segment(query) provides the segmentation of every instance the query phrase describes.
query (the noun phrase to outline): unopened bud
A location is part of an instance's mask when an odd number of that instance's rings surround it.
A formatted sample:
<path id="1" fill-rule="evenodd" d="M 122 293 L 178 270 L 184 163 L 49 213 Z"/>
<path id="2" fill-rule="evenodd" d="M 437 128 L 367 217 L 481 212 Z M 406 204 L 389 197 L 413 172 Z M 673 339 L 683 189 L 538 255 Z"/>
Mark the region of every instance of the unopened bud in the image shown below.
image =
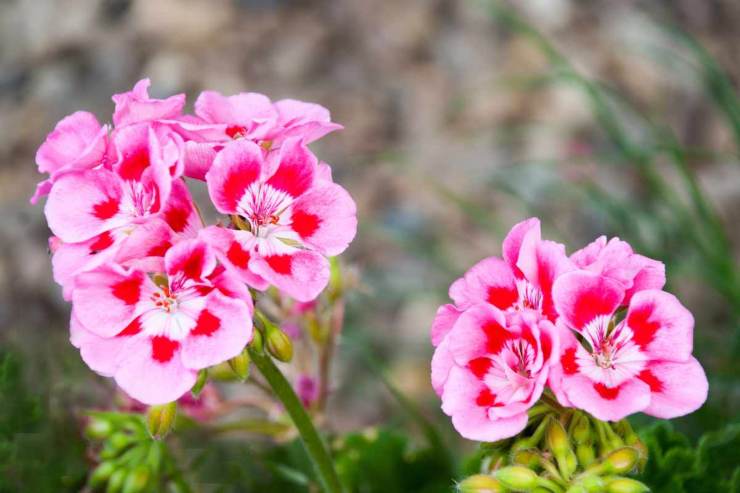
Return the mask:
<path id="1" fill-rule="evenodd" d="M 124 468 L 119 468 L 112 473 L 108 480 L 107 485 L 105 492 L 108 493 L 117 493 L 121 492 L 124 483 L 128 474 L 128 470 Z"/>
<path id="2" fill-rule="evenodd" d="M 97 466 L 90 476 L 88 483 L 91 488 L 99 488 L 103 486 L 108 480 L 116 469 L 116 464 L 113 462 L 104 462 Z"/>
<path id="3" fill-rule="evenodd" d="M 579 480 L 579 484 L 585 488 L 588 493 L 603 493 L 605 487 L 603 479 L 599 476 L 595 475 L 584 475 Z"/>
<path id="4" fill-rule="evenodd" d="M 504 492 L 504 489 L 499 481 L 491 476 L 482 474 L 478 474 L 467 478 L 458 484 L 458 489 L 459 493 L 497 493 Z"/>
<path id="5" fill-rule="evenodd" d="M 592 445 L 583 444 L 579 444 L 576 449 L 576 454 L 578 461 L 581 466 L 585 468 L 591 465 L 595 461 L 596 455 L 594 449 Z"/>
<path id="6" fill-rule="evenodd" d="M 194 398 L 198 398 L 200 394 L 208 380 L 208 369 L 203 369 L 199 370 L 196 381 L 194 385 L 191 389 L 191 394 Z"/>
<path id="7" fill-rule="evenodd" d="M 570 449 L 570 445 L 568 436 L 560 422 L 557 420 L 552 420 L 547 429 L 546 436 L 546 440 L 548 447 L 555 456 L 564 456 Z"/>
<path id="8" fill-rule="evenodd" d="M 261 331 L 255 327 L 253 330 L 253 334 L 252 339 L 249 344 L 251 348 L 258 352 L 263 352 L 263 337 Z"/>
<path id="9" fill-rule="evenodd" d="M 167 404 L 151 406 L 149 409 L 147 419 L 147 428 L 150 435 L 153 439 L 158 440 L 162 439 L 167 436 L 174 426 L 177 412 L 177 405 L 175 401 Z"/>
<path id="10" fill-rule="evenodd" d="M 265 336 L 266 342 L 266 346 L 271 355 L 280 361 L 285 362 L 291 361 L 293 354 L 293 346 L 289 336 L 277 327 L 273 325 L 269 325 L 265 328 L 266 332 Z"/>
<path id="11" fill-rule="evenodd" d="M 604 460 L 605 471 L 609 474 L 621 474 L 626 473 L 634 469 L 639 458 L 639 453 L 635 448 L 629 447 L 622 447 L 611 452 Z"/>
<path id="12" fill-rule="evenodd" d="M 592 440 L 591 433 L 591 426 L 588 417 L 584 415 L 580 414 L 573 418 L 576 420 L 573 426 L 572 435 L 574 439 L 577 444 L 587 443 Z"/>
<path id="13" fill-rule="evenodd" d="M 146 465 L 141 465 L 130 471 L 126 478 L 122 489 L 122 493 L 141 493 L 146 491 L 150 476 L 150 471 Z"/>
<path id="14" fill-rule="evenodd" d="M 248 353 L 245 348 L 240 354 L 228 360 L 228 364 L 230 368 L 234 374 L 238 379 L 242 381 L 246 380 L 249 374 L 249 370 L 250 358 Z"/>
<path id="15" fill-rule="evenodd" d="M 609 493 L 646 493 L 651 490 L 644 484 L 635 480 L 627 478 L 617 478 L 608 482 L 606 491 Z"/>
<path id="16" fill-rule="evenodd" d="M 95 417 L 92 417 L 85 430 L 86 436 L 91 439 L 103 439 L 109 436 L 113 430 L 112 424 L 107 420 Z"/>
<path id="17" fill-rule="evenodd" d="M 523 466 L 532 469 L 538 467 L 541 461 L 539 454 L 537 452 L 530 449 L 526 449 L 524 450 L 520 450 L 516 452 L 512 455 L 512 461 L 514 464 Z"/>
<path id="18" fill-rule="evenodd" d="M 122 432 L 116 432 L 108 438 L 108 442 L 113 450 L 119 452 L 128 447 L 134 440 L 132 436 L 126 433 Z"/>
<path id="19" fill-rule="evenodd" d="M 568 488 L 565 493 L 588 493 L 588 490 L 583 486 L 579 484 L 577 484 Z"/>
<path id="20" fill-rule="evenodd" d="M 509 466 L 498 470 L 494 474 L 496 479 L 498 479 L 504 487 L 520 491 L 528 492 L 535 488 L 538 484 L 538 476 L 534 471 L 522 466 Z"/>

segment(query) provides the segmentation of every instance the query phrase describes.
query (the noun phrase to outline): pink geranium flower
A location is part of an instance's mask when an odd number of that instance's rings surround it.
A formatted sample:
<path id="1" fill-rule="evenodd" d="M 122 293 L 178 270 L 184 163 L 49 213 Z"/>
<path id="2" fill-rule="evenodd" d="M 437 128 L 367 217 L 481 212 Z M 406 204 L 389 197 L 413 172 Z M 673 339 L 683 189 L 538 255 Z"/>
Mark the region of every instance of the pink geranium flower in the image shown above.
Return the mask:
<path id="1" fill-rule="evenodd" d="M 80 349 L 83 360 L 95 371 L 105 376 L 112 376 L 123 390 L 133 398 L 146 404 L 161 404 L 176 400 L 194 385 L 199 370 L 222 362 L 240 353 L 252 337 L 252 304 L 248 290 L 219 265 L 209 246 L 200 240 L 184 240 L 168 250 L 164 258 L 165 277 L 155 276 L 156 282 L 143 270 L 127 270 L 115 264 L 109 264 L 78 275 L 73 296 L 72 343 Z"/>
<path id="2" fill-rule="evenodd" d="M 557 368 L 553 370 L 550 383 L 562 405 L 582 408 L 599 419 L 614 421 L 639 411 L 661 418 L 673 418 L 696 410 L 706 401 L 708 385 L 703 369 L 692 355 L 693 316 L 673 295 L 656 289 L 641 290 L 632 295 L 624 320 L 619 320 L 616 314 L 628 291 L 620 280 L 581 270 L 565 274 L 556 280 L 553 290 L 555 306 L 560 316 L 559 323 L 562 351 Z"/>
<path id="3" fill-rule="evenodd" d="M 49 173 L 50 177 L 38 184 L 36 191 L 30 201 L 33 205 L 43 196 L 48 194 L 54 182 L 67 171 L 93 168 L 100 165 L 103 161 L 107 150 L 108 140 L 108 126 L 101 126 L 96 117 L 88 112 L 80 111 L 67 116 L 59 122 L 37 151 L 36 162 L 40 173 Z"/>
<path id="4" fill-rule="evenodd" d="M 465 438 L 481 441 L 494 441 L 513 436 L 525 429 L 528 420 L 527 411 L 541 396 L 552 364 L 557 360 L 558 352 L 556 332 L 552 323 L 530 309 L 509 316 L 491 304 L 481 303 L 467 309 L 457 318 L 449 332 L 436 349 L 432 364 L 433 382 L 436 391 L 442 396 L 442 410 L 450 416 L 457 431 Z"/>
<path id="5" fill-rule="evenodd" d="M 665 267 L 663 263 L 635 253 L 629 244 L 617 238 L 613 238 L 607 242 L 606 236 L 601 236 L 585 247 L 570 256 L 571 261 L 579 268 L 617 280 L 625 289 L 625 296 L 622 304 L 626 306 L 637 291 L 648 289 L 662 289 L 665 284 Z"/>
<path id="6" fill-rule="evenodd" d="M 206 176 L 210 197 L 220 212 L 238 217 L 247 230 L 235 230 L 216 227 L 207 228 L 200 234 L 217 250 L 220 260 L 252 287 L 263 290 L 270 283 L 299 301 L 313 300 L 327 284 L 329 277 L 329 264 L 326 256 L 337 255 L 346 249 L 356 233 L 356 206 L 349 194 L 340 186 L 325 179 L 317 179 L 318 167 L 316 159 L 299 138 L 291 138 L 286 141 L 272 159 L 266 159 L 260 147 L 249 140 L 241 140 L 230 143 L 219 153 Z"/>
<path id="7" fill-rule="evenodd" d="M 489 257 L 476 264 L 450 287 L 449 294 L 455 303 L 440 306 L 432 328 L 432 344 L 438 345 L 460 315 L 467 308 L 479 303 L 488 303 L 502 310 L 515 312 L 526 309 L 534 310 L 554 322 L 557 317 L 553 307 L 551 293 L 552 285 L 557 276 L 574 268 L 568 259 L 563 245 L 552 241 L 541 239 L 540 222 L 535 218 L 530 218 L 514 226 L 503 242 L 503 259 L 496 257 Z"/>

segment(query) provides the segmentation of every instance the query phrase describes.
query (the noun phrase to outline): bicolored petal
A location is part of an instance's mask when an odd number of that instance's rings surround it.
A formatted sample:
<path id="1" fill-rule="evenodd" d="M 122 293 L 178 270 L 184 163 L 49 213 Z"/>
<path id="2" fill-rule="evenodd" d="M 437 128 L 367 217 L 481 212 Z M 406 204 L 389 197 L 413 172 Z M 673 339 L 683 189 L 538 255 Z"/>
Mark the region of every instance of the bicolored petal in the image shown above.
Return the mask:
<path id="1" fill-rule="evenodd" d="M 278 156 L 279 165 L 272 175 L 267 179 L 266 183 L 276 189 L 285 192 L 293 197 L 297 197 L 304 193 L 311 187 L 318 164 L 316 157 L 310 152 L 303 141 L 299 138 L 292 138 L 285 141 L 280 148 Z"/>
<path id="2" fill-rule="evenodd" d="M 71 243 L 85 241 L 111 229 L 128 223 L 129 219 L 120 214 L 122 194 L 121 182 L 117 175 L 107 170 L 99 169 L 67 173 L 58 179 L 52 188 L 45 207 L 45 214 L 50 228 L 62 241 Z"/>
<path id="3" fill-rule="evenodd" d="M 633 334 L 632 339 L 651 359 L 682 362 L 690 358 L 693 346 L 693 332 L 694 320 L 692 315 L 678 300 L 674 295 L 658 290 L 638 291 L 633 297 L 628 310 L 625 322 Z"/>
<path id="4" fill-rule="evenodd" d="M 205 174 L 210 197 L 219 212 L 226 214 L 235 214 L 239 203 L 247 192 L 250 185 L 259 179 L 263 161 L 262 152 L 258 146 L 251 141 L 241 140 L 226 145 L 217 155 L 210 170 Z"/>
<path id="5" fill-rule="evenodd" d="M 215 290 L 208 297 L 204 310 L 200 312 L 194 327 L 182 343 L 182 362 L 185 367 L 197 370 L 220 363 L 239 354 L 251 339 L 252 335 L 252 326 L 250 309 L 244 301 L 227 297 Z"/>
<path id="6" fill-rule="evenodd" d="M 697 410 L 706 401 L 708 393 L 708 382 L 701 364 L 692 356 L 688 361 L 682 362 L 650 362 L 647 368 L 637 377 L 649 386 L 651 393 L 650 405 L 644 411 L 645 413 L 663 419 L 670 419 L 685 415 Z"/>
<path id="7" fill-rule="evenodd" d="M 510 266 L 500 258 L 490 257 L 479 262 L 466 272 L 463 278 L 459 279 L 452 284 L 449 291 L 449 295 L 460 309 L 464 309 L 478 303 L 487 302 L 502 310 L 510 307 L 519 299 L 514 274 Z"/>
<path id="8" fill-rule="evenodd" d="M 172 187 L 170 195 L 162 210 L 162 217 L 176 235 L 187 238 L 193 238 L 203 226 L 189 191 L 185 183 L 181 180 L 176 180 L 172 182 Z"/>
<path id="9" fill-rule="evenodd" d="M 463 367 L 476 358 L 492 356 L 500 353 L 506 343 L 513 338 L 514 334 L 507 330 L 505 316 L 501 311 L 488 304 L 478 304 L 464 311 L 457 320 L 447 337 L 450 339 L 449 348 L 457 364 Z"/>
<path id="10" fill-rule="evenodd" d="M 113 119 L 114 124 L 119 127 L 140 122 L 171 119 L 177 118 L 181 113 L 185 103 L 185 94 L 179 94 L 163 99 L 153 99 L 149 97 L 148 90 L 150 83 L 150 79 L 142 79 L 136 83 L 131 91 L 114 95 L 112 98 L 115 104 Z"/>
<path id="11" fill-rule="evenodd" d="M 244 282 L 255 289 L 264 290 L 270 285 L 260 276 L 250 270 L 249 265 L 257 240 L 250 232 L 233 230 L 215 226 L 211 226 L 199 231 L 199 237 L 212 246 L 220 262 L 229 270 L 235 273 Z"/>
<path id="12" fill-rule="evenodd" d="M 302 195 L 292 204 L 290 221 L 292 229 L 300 236 L 303 241 L 325 255 L 334 256 L 343 252 L 354 238 L 357 230 L 356 206 L 354 201 L 344 188 L 336 184 L 327 182 L 312 188 Z"/>
<path id="13" fill-rule="evenodd" d="M 554 306 L 557 312 L 572 329 L 581 330 L 591 321 L 600 316 L 611 316 L 620 305 L 624 295 L 624 289 L 618 281 L 589 272 L 580 270 L 564 274 L 557 278 L 553 286 L 553 294 Z"/>
<path id="14" fill-rule="evenodd" d="M 519 258 L 519 254 L 524 238 L 531 235 L 537 242 L 541 238 L 540 227 L 540 221 L 536 218 L 529 218 L 515 225 L 510 231 L 503 242 L 502 249 L 503 258 L 512 268 L 516 268 L 517 262 Z"/>
<path id="15" fill-rule="evenodd" d="M 41 173 L 53 173 L 66 168 L 82 169 L 95 167 L 100 164 L 106 152 L 108 127 L 100 125 L 96 117 L 90 112 L 78 111 L 62 119 L 55 127 L 38 150 L 36 156 L 36 162 Z"/>
<path id="16" fill-rule="evenodd" d="M 328 283 L 330 271 L 328 259 L 318 253 L 307 250 L 288 250 L 279 252 L 260 254 L 251 258 L 249 262 L 249 269 L 291 297 L 301 302 L 310 301 L 316 298 Z"/>
<path id="17" fill-rule="evenodd" d="M 195 113 L 206 122 L 229 124 L 242 127 L 244 135 L 252 139 L 263 138 L 268 129 L 277 121 L 278 115 L 269 98 L 261 94 L 255 93 L 241 93 L 228 97 L 214 91 L 205 91 L 200 94 L 195 103 Z"/>
<path id="18" fill-rule="evenodd" d="M 125 347 L 114 376 L 117 383 L 129 396 L 145 404 L 151 405 L 164 404 L 176 400 L 192 388 L 197 378 L 197 370 L 189 369 L 184 366 L 181 361 L 181 342 L 162 336 L 132 338 Z"/>
<path id="19" fill-rule="evenodd" d="M 640 266 L 639 270 L 634 277 L 632 286 L 625 294 L 624 305 L 628 304 L 636 292 L 643 291 L 643 290 L 662 289 L 666 283 L 665 266 L 662 262 L 639 255 L 634 255 L 636 261 Z"/>
<path id="20" fill-rule="evenodd" d="M 562 387 L 570 403 L 574 406 L 584 410 L 603 421 L 618 421 L 633 413 L 645 410 L 650 403 L 650 387 L 641 380 L 636 378 L 626 381 L 615 387 L 609 387 L 601 383 L 594 382 L 581 374 L 576 373 L 572 375 L 564 375 L 562 379 Z"/>
<path id="21" fill-rule="evenodd" d="M 172 279 L 184 279 L 196 281 L 201 280 L 209 276 L 216 269 L 217 261 L 213 251 L 206 242 L 198 239 L 192 239 L 179 242 L 169 249 L 165 255 L 165 269 L 168 276 Z"/>
<path id="22" fill-rule="evenodd" d="M 556 320 L 558 315 L 555 310 L 552 298 L 552 288 L 556 279 L 563 274 L 574 269 L 566 255 L 564 245 L 548 240 L 540 240 L 537 235 L 531 233 L 525 236 L 521 244 L 519 255 L 516 266 L 527 281 L 540 290 L 542 297 L 541 312 L 551 320 Z"/>

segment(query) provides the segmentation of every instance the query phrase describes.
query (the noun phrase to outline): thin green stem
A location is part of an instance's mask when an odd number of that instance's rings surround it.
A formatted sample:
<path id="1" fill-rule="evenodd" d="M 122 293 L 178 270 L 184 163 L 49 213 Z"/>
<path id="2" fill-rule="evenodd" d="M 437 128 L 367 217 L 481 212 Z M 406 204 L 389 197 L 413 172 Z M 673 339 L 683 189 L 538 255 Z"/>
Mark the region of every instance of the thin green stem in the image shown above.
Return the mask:
<path id="1" fill-rule="evenodd" d="M 292 387 L 285 377 L 269 356 L 250 347 L 249 353 L 255 365 L 263 375 L 275 394 L 281 402 L 290 416 L 300 435 L 306 450 L 313 463 L 325 493 L 342 493 L 342 489 L 331 458 L 325 445 L 318 433 L 305 409 L 295 393 Z"/>

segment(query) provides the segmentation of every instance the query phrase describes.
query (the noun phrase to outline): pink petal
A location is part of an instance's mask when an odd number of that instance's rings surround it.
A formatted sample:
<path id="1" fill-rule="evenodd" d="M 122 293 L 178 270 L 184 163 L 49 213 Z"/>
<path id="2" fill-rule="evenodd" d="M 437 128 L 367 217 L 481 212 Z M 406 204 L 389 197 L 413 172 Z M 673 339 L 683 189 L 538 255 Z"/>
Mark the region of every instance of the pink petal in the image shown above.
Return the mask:
<path id="1" fill-rule="evenodd" d="M 555 320 L 558 315 L 553 304 L 552 293 L 552 287 L 556 279 L 564 273 L 575 269 L 566 256 L 564 245 L 551 241 L 539 240 L 535 234 L 529 234 L 524 239 L 521 245 L 519 256 L 516 266 L 527 280 L 540 290 L 542 294 L 542 312 L 551 320 Z"/>
<path id="2" fill-rule="evenodd" d="M 91 112 L 78 111 L 64 118 L 57 125 L 37 151 L 36 160 L 40 172 L 54 173 L 64 168 L 73 168 L 82 169 L 97 166 L 102 160 L 105 153 L 107 141 L 107 127 L 100 125 L 97 119 Z"/>
<path id="3" fill-rule="evenodd" d="M 664 419 L 671 419 L 688 414 L 700 408 L 707 398 L 708 390 L 708 382 L 703 369 L 697 360 L 691 356 L 688 361 L 679 363 L 673 362 L 650 362 L 648 366 L 638 377 L 649 386 L 652 391 L 650 405 L 643 411 L 647 414 Z"/>
<path id="4" fill-rule="evenodd" d="M 255 133 L 262 126 L 272 126 L 277 119 L 277 113 L 270 100 L 266 96 L 256 93 L 242 93 L 232 96 L 226 97 L 215 91 L 205 91 L 200 94 L 195 103 L 195 113 L 205 121 L 211 123 L 218 123 L 239 124 L 245 126 L 250 138 L 263 138 L 262 132 Z"/>
<path id="5" fill-rule="evenodd" d="M 239 354 L 251 339 L 252 335 L 251 313 L 247 304 L 242 301 L 225 296 L 216 290 L 210 294 L 206 303 L 205 309 L 200 313 L 195 327 L 183 342 L 182 353 L 182 362 L 185 367 L 197 370 L 220 363 Z"/>
<path id="6" fill-rule="evenodd" d="M 624 304 L 628 304 L 636 292 L 645 290 L 658 289 L 662 289 L 666 282 L 665 269 L 665 265 L 661 262 L 639 255 L 634 255 L 638 264 L 640 264 L 640 269 L 633 279 L 633 285 L 625 294 Z"/>
<path id="7" fill-rule="evenodd" d="M 202 228 L 202 223 L 199 216 L 189 191 L 185 183 L 181 180 L 176 180 L 172 182 L 172 189 L 169 197 L 162 211 L 163 218 L 169 226 L 174 232 L 182 237 L 191 238 L 196 236 L 198 231 Z"/>
<path id="8" fill-rule="evenodd" d="M 271 134 L 270 138 L 278 141 L 295 136 L 301 136 L 307 144 L 319 139 L 329 133 L 344 128 L 340 125 L 331 122 L 330 112 L 321 105 L 290 99 L 286 99 L 274 103 L 279 116 L 276 127 L 277 134 Z"/>
<path id="9" fill-rule="evenodd" d="M 137 304 L 151 294 L 156 288 L 143 272 L 137 271 L 128 272 L 115 264 L 101 266 L 95 270 L 79 274 L 75 280 L 75 285 L 72 297 L 73 303 L 73 313 L 82 324 L 89 330 L 102 337 L 112 337 L 118 334 L 134 319 Z"/>
<path id="10" fill-rule="evenodd" d="M 78 243 L 61 243 L 57 245 L 52 258 L 53 275 L 56 282 L 64 288 L 64 298 L 70 300 L 75 276 L 81 272 L 93 269 L 115 258 L 121 243 L 120 239 L 117 239 L 107 231 L 87 241 Z"/>
<path id="11" fill-rule="evenodd" d="M 576 407 L 584 410 L 603 421 L 618 421 L 635 412 L 643 411 L 650 403 L 650 388 L 642 381 L 636 378 L 624 382 L 616 388 L 610 388 L 595 382 L 582 375 L 576 374 L 564 377 L 562 381 L 564 391 L 569 401 Z"/>
<path id="12" fill-rule="evenodd" d="M 67 173 L 59 178 L 53 186 L 45 207 L 45 214 L 50 228 L 55 235 L 65 242 L 78 242 L 87 240 L 115 227 L 126 224 L 129 220 L 119 214 L 122 193 L 120 180 L 115 174 L 103 169 Z"/>
<path id="13" fill-rule="evenodd" d="M 600 253 L 607 244 L 607 240 L 606 236 L 601 236 L 583 248 L 573 253 L 570 257 L 571 261 L 578 267 L 584 269 L 596 262 Z"/>
<path id="14" fill-rule="evenodd" d="M 314 174 L 318 164 L 316 157 L 310 152 L 300 138 L 290 138 L 281 147 L 279 153 L 279 166 L 272 176 L 268 179 L 266 183 L 277 189 L 285 192 L 294 197 L 297 197 L 307 191 L 312 184 L 314 179 Z"/>
<path id="15" fill-rule="evenodd" d="M 323 254 L 329 256 L 338 255 L 344 251 L 355 236 L 357 227 L 356 208 L 355 203 L 345 189 L 338 185 L 331 183 L 323 183 L 300 196 L 294 203 L 291 210 L 291 226 L 307 244 L 313 247 Z"/>
<path id="16" fill-rule="evenodd" d="M 113 119 L 114 124 L 118 127 L 139 122 L 178 118 L 185 104 L 185 94 L 179 94 L 163 99 L 153 99 L 148 96 L 149 79 L 142 79 L 136 83 L 132 91 L 114 95 L 112 98 L 115 104 Z"/>
<path id="17" fill-rule="evenodd" d="M 432 325 L 431 334 L 431 341 L 434 346 L 438 346 L 446 335 L 447 335 L 462 312 L 455 305 L 447 304 L 439 307 Z"/>
<path id="18" fill-rule="evenodd" d="M 488 304 L 478 304 L 468 309 L 462 313 L 447 336 L 450 340 L 449 349 L 458 365 L 465 366 L 472 360 L 480 357 L 498 354 L 502 349 L 507 341 L 515 336 L 507 329 L 505 317 L 501 311 Z"/>
<path id="19" fill-rule="evenodd" d="M 304 302 L 314 300 L 326 286 L 329 279 L 329 263 L 327 259 L 318 253 L 306 250 L 300 250 L 293 252 L 254 256 L 249 262 L 249 269 L 285 293 L 298 301 Z"/>
<path id="20" fill-rule="evenodd" d="M 191 389 L 197 379 L 197 371 L 185 368 L 180 359 L 181 346 L 179 342 L 170 340 L 162 336 L 134 338 L 127 344 L 124 355 L 120 358 L 119 366 L 115 373 L 115 379 L 119 386 L 131 397 L 145 404 L 152 405 L 163 404 L 174 401 Z"/>
<path id="21" fill-rule="evenodd" d="M 489 257 L 479 262 L 466 272 L 464 277 L 454 282 L 450 288 L 449 295 L 461 310 L 478 303 L 487 302 L 501 309 L 506 309 L 513 305 L 518 299 L 518 293 L 513 272 L 509 265 L 497 257 Z"/>
<path id="22" fill-rule="evenodd" d="M 206 180 L 206 174 L 212 165 L 217 153 L 217 148 L 220 149 L 223 145 L 204 142 L 186 141 L 184 151 L 185 167 L 184 174 L 188 177 L 200 180 Z"/>
<path id="23" fill-rule="evenodd" d="M 599 316 L 611 316 L 621 303 L 624 293 L 624 289 L 619 282 L 612 279 L 602 277 L 592 273 L 580 270 L 564 274 L 555 281 L 552 291 L 555 309 L 570 327 L 580 330 L 590 321 Z"/>
<path id="24" fill-rule="evenodd" d="M 671 294 L 657 290 L 637 291 L 630 304 L 625 321 L 633 333 L 632 340 L 646 351 L 651 359 L 673 361 L 685 361 L 690 357 L 693 346 L 693 332 L 694 320 L 692 314 Z"/>
<path id="25" fill-rule="evenodd" d="M 251 141 L 241 140 L 229 144 L 217 155 L 210 170 L 205 174 L 211 199 L 220 213 L 231 214 L 237 213 L 237 206 L 251 184 L 255 182 L 260 176 L 263 161 L 262 152 L 258 146 Z"/>
<path id="26" fill-rule="evenodd" d="M 73 315 L 70 323 L 71 339 L 73 344 L 80 349 L 80 353 L 83 360 L 93 371 L 103 376 L 112 377 L 117 369 L 120 358 L 126 346 L 132 335 L 122 334 L 124 335 L 108 338 L 102 337 L 86 329 Z"/>
<path id="27" fill-rule="evenodd" d="M 242 231 L 237 231 L 215 226 L 210 226 L 200 231 L 199 236 L 213 248 L 220 262 L 229 270 L 233 272 L 244 282 L 256 289 L 263 290 L 267 288 L 269 284 L 261 277 L 249 269 L 249 263 L 256 244 L 256 238 L 250 232 Z"/>
<path id="28" fill-rule="evenodd" d="M 173 278 L 183 277 L 192 280 L 201 280 L 207 277 L 213 272 L 216 267 L 217 263 L 215 255 L 213 251 L 204 241 L 197 239 L 192 239 L 179 242 L 169 249 L 165 255 L 165 267 L 168 277 Z"/>
<path id="29" fill-rule="evenodd" d="M 34 194 L 29 201 L 33 206 L 44 196 L 48 195 L 52 187 L 53 183 L 52 179 L 48 179 L 42 181 L 37 184 Z"/>
<path id="30" fill-rule="evenodd" d="M 446 382 L 451 369 L 455 364 L 452 355 L 449 350 L 449 338 L 445 337 L 439 343 L 434 352 L 431 362 L 431 380 L 432 386 L 436 393 L 441 397 Z"/>
<path id="31" fill-rule="evenodd" d="M 516 266 L 519 256 L 521 245 L 525 237 L 531 234 L 539 241 L 541 235 L 540 230 L 540 222 L 538 218 L 529 218 L 517 224 L 512 228 L 503 242 L 502 254 L 505 261 L 513 268 Z"/>

